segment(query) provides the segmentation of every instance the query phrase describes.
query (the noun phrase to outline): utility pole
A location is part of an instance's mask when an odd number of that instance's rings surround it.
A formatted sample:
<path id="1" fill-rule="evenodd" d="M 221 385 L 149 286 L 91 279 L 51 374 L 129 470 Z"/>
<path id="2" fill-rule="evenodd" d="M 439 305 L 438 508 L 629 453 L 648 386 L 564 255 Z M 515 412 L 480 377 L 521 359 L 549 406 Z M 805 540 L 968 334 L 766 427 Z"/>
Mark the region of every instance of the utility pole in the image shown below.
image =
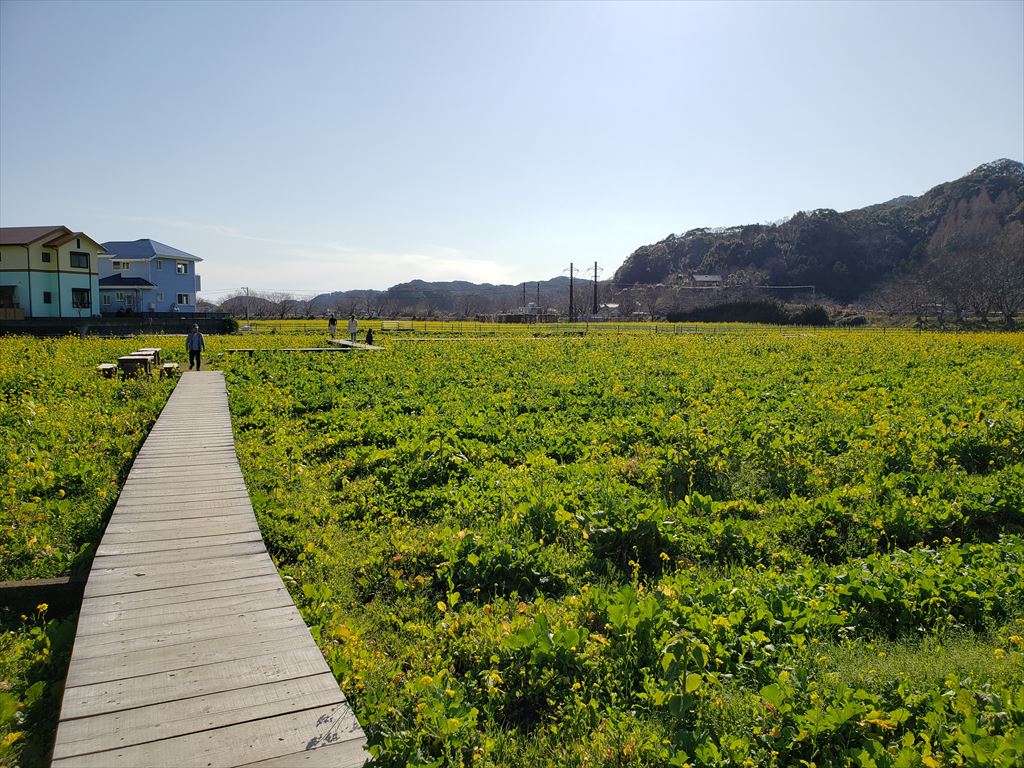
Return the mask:
<path id="1" fill-rule="evenodd" d="M 527 305 L 527 285 L 524 280 L 523 287 L 523 296 L 522 305 L 524 308 L 524 312 Z"/>
<path id="2" fill-rule="evenodd" d="M 575 322 L 576 318 L 574 299 L 574 275 L 576 271 L 572 262 L 568 270 L 570 279 L 569 294 L 569 322 Z"/>
<path id="3" fill-rule="evenodd" d="M 249 313 L 250 309 L 249 302 L 249 287 L 243 287 L 246 296 L 245 307 L 245 319 L 247 324 L 249 321 Z"/>
<path id="4" fill-rule="evenodd" d="M 593 270 L 593 299 L 592 314 L 597 315 L 599 310 L 598 303 L 598 279 L 600 271 L 598 267 L 598 264 L 595 260 Z"/>

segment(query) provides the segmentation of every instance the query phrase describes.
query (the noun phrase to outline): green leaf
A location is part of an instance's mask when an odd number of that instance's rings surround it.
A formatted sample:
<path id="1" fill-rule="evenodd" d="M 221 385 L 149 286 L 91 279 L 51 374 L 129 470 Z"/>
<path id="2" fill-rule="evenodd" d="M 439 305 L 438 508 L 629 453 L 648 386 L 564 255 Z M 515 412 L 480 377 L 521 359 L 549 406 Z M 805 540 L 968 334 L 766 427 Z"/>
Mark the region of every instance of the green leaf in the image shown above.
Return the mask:
<path id="1" fill-rule="evenodd" d="M 32 706 L 42 695 L 45 691 L 46 686 L 44 681 L 37 681 L 25 691 L 23 698 L 23 705 L 26 709 Z"/>
<path id="2" fill-rule="evenodd" d="M 686 675 L 685 688 L 686 693 L 692 693 L 698 690 L 703 685 L 703 677 L 697 673 L 690 673 Z"/>
<path id="3" fill-rule="evenodd" d="M 764 700 L 778 709 L 782 707 L 785 697 L 783 690 L 778 684 L 774 683 L 764 687 L 760 691 L 760 695 Z"/>

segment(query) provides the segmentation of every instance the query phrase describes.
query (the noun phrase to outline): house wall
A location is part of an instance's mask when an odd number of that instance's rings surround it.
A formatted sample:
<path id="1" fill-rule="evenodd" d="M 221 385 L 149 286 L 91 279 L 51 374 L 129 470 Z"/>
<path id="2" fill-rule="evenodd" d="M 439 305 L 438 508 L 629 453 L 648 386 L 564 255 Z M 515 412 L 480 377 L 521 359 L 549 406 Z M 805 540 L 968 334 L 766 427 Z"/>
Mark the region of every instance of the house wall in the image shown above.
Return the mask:
<path id="1" fill-rule="evenodd" d="M 44 248 L 40 242 L 24 246 L 0 246 L 0 285 L 15 285 L 17 301 L 27 317 L 43 318 L 52 317 L 89 317 L 100 312 L 97 264 L 98 245 L 83 236 L 79 247 L 75 239 L 59 248 Z M 70 251 L 81 251 L 89 254 L 89 265 L 85 268 L 71 268 L 70 263 Z M 73 289 L 87 289 L 90 299 L 90 307 L 73 307 Z M 43 252 L 50 253 L 50 262 L 43 262 Z M 45 303 L 45 292 L 51 293 L 51 303 Z"/>
<path id="2" fill-rule="evenodd" d="M 195 311 L 196 295 L 201 286 L 200 279 L 196 272 L 197 262 L 180 260 L 169 257 L 158 256 L 146 260 L 130 261 L 127 269 L 113 270 L 112 263 L 115 259 L 104 257 L 101 261 L 101 276 L 120 274 L 126 277 L 138 277 L 143 278 L 154 284 L 156 288 L 142 290 L 142 303 L 132 306 L 132 310 L 140 312 L 170 312 L 189 313 Z M 111 297 L 110 304 L 102 305 L 102 312 L 107 313 L 116 313 L 118 309 L 126 309 L 126 303 L 116 301 L 115 291 L 127 292 L 134 290 L 130 288 L 104 288 L 104 293 L 110 293 Z M 188 294 L 188 304 L 182 304 L 177 301 L 179 293 Z M 186 264 L 187 274 L 177 274 L 177 263 Z"/>
<path id="3" fill-rule="evenodd" d="M 172 258 L 158 257 L 153 260 L 150 280 L 159 286 L 164 295 L 164 299 L 158 311 L 194 312 L 199 281 L 196 271 L 197 262 L 185 261 L 179 261 Z M 186 264 L 187 274 L 177 274 L 177 263 Z M 178 294 L 187 294 L 189 303 L 185 304 L 177 302 Z M 162 269 L 157 266 L 157 262 L 162 263 Z"/>

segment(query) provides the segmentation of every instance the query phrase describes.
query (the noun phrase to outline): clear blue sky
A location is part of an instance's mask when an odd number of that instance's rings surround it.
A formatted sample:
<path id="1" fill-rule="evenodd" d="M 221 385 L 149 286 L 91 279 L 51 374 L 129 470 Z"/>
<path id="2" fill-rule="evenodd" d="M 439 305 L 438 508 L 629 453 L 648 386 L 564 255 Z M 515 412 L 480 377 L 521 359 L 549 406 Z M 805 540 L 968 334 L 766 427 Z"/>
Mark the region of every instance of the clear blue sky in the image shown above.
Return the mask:
<path id="1" fill-rule="evenodd" d="M 849 209 L 928 189 L 996 158 L 1024 159 L 1024 2 L 641 3 L 39 2 L 0 0 L 0 226 L 64 224 L 103 241 L 151 237 L 206 259 L 200 273 L 210 299 L 240 287 L 303 292 L 379 287 L 414 278 L 509 282 L 554 277 L 569 266 L 599 262 L 607 278 L 636 247 L 691 228 L 771 221 L 811 207 Z"/>

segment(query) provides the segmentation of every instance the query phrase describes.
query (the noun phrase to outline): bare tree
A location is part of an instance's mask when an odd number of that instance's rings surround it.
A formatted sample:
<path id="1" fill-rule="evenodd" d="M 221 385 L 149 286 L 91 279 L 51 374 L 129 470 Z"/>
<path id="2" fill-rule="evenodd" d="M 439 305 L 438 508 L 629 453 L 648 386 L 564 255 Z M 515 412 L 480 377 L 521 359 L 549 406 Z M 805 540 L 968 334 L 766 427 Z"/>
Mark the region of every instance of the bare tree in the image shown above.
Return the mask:
<path id="1" fill-rule="evenodd" d="M 991 273 L 992 301 L 994 309 L 1000 313 L 1008 326 L 1014 325 L 1014 319 L 1024 307 L 1024 225 L 1018 222 L 989 252 L 985 267 Z"/>
<path id="2" fill-rule="evenodd" d="M 269 292 L 260 295 L 260 297 L 265 299 L 274 305 L 277 315 L 280 319 L 284 319 L 290 315 L 294 310 L 296 303 L 296 299 L 293 294 L 286 292 Z"/>

